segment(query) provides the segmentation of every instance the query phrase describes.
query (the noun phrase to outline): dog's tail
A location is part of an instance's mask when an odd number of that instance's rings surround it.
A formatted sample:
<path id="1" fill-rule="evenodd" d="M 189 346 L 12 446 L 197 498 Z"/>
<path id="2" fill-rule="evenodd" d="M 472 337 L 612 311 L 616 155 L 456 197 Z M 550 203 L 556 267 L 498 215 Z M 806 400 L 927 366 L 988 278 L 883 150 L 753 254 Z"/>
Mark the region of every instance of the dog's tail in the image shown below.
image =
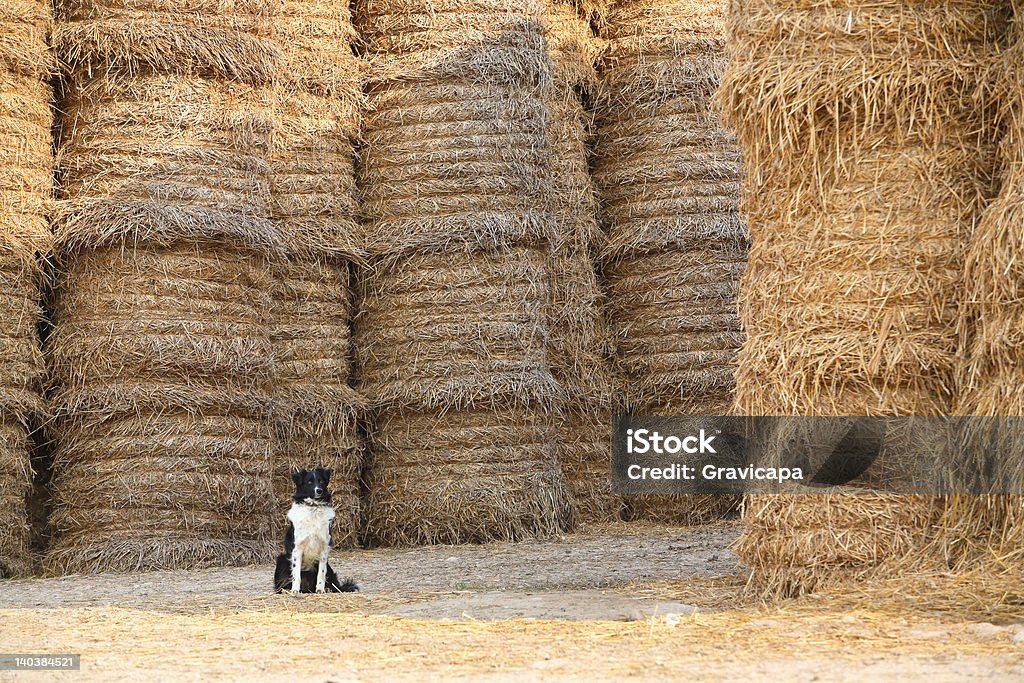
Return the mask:
<path id="1" fill-rule="evenodd" d="M 345 579 L 343 582 L 339 582 L 335 576 L 335 580 L 331 582 L 328 588 L 332 592 L 359 592 L 359 585 L 353 580 L 349 578 Z"/>

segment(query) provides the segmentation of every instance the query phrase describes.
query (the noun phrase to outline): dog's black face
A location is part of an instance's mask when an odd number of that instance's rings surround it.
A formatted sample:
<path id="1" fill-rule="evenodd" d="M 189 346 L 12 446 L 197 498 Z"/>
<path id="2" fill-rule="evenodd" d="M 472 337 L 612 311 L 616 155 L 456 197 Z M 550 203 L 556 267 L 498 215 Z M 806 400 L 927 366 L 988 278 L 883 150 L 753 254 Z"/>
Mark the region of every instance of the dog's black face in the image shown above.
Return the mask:
<path id="1" fill-rule="evenodd" d="M 297 489 L 293 498 L 297 502 L 303 502 L 308 499 L 325 504 L 330 502 L 331 496 L 328 486 L 332 470 L 324 468 L 318 468 L 311 470 L 298 470 L 293 473 L 292 477 Z"/>

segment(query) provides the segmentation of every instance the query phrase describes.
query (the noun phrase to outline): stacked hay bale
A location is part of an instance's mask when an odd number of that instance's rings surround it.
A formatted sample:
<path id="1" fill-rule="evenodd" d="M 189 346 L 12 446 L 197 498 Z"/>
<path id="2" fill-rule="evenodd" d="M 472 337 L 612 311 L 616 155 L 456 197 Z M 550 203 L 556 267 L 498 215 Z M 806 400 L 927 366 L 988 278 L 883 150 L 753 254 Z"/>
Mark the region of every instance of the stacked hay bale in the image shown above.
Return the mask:
<path id="1" fill-rule="evenodd" d="M 500 0 L 360 0 L 355 17 L 370 59 L 369 100 L 360 159 L 360 182 L 371 261 L 363 276 L 355 344 L 360 389 L 375 406 L 370 432 L 366 531 L 369 542 L 387 544 L 471 542 L 557 533 L 569 524 L 573 507 L 558 465 L 552 413 L 561 393 L 551 371 L 548 349 L 550 300 L 549 246 L 555 227 L 551 206 L 551 161 L 548 112 L 544 99 L 550 89 L 550 66 L 545 55 L 539 8 L 532 1 L 515 8 Z"/>
<path id="2" fill-rule="evenodd" d="M 613 384 L 608 361 L 608 332 L 603 313 L 604 301 L 593 262 L 603 243 L 597 216 L 597 197 L 589 172 L 588 149 L 593 130 L 592 117 L 583 104 L 593 94 L 597 81 L 595 63 L 599 49 L 589 23 L 589 14 L 582 14 L 573 4 L 556 0 L 545 0 L 543 19 L 554 70 L 554 90 L 549 102 L 552 118 L 550 133 L 553 169 L 553 201 L 558 230 L 551 254 L 552 295 L 555 299 L 551 319 L 551 363 L 556 378 L 567 393 L 558 426 L 559 456 L 566 479 L 577 501 L 580 521 L 600 521 L 618 518 L 621 500 L 611 493 L 611 400 Z"/>
<path id="3" fill-rule="evenodd" d="M 601 63 L 601 91 L 598 99 L 594 179 L 599 189 L 607 238 L 604 260 L 617 362 L 622 375 L 622 410 L 640 414 L 725 415 L 732 407 L 736 357 L 742 338 L 736 307 L 737 286 L 746 262 L 746 231 L 738 211 L 741 171 L 740 153 L 732 136 L 723 129 L 709 104 L 724 65 L 724 20 L 722 3 L 687 0 L 621 0 L 612 4 L 600 33 L 607 43 Z M 686 523 L 702 523 L 722 516 L 737 503 L 731 496 L 637 497 L 629 501 L 632 516 Z"/>
<path id="4" fill-rule="evenodd" d="M 958 415 L 1024 418 L 1024 384 L 1020 362 L 1024 349 L 1020 322 L 1024 313 L 1024 236 L 1020 229 L 1024 208 L 1024 3 L 1014 1 L 1013 45 L 998 55 L 996 100 L 999 104 L 1001 128 L 1000 167 L 1001 190 L 983 214 L 967 248 L 964 271 L 966 293 L 961 314 L 961 337 L 965 342 L 957 406 Z M 1020 496 L 957 496 L 944 503 L 941 553 L 951 565 L 962 568 L 982 567 L 985 572 L 1017 572 L 1024 554 L 1024 503 Z M 967 423 L 965 449 L 969 471 L 987 472 L 1006 491 L 1019 491 L 1024 477 L 1024 444 L 1019 437 L 1018 421 L 978 420 Z"/>
<path id="5" fill-rule="evenodd" d="M 38 335 L 42 279 L 36 256 L 48 250 L 49 234 L 48 216 L 52 194 L 51 91 L 48 81 L 51 65 L 46 41 L 52 19 L 50 3 L 42 0 L 25 0 L 6 4 L 0 10 L 0 577 L 26 574 L 32 569 L 27 501 L 33 483 L 28 434 L 45 417 L 42 398 L 43 364 Z"/>
<path id="6" fill-rule="evenodd" d="M 55 222 L 58 274 L 53 331 L 47 351 L 57 417 L 55 430 L 53 544 L 45 562 L 50 571 L 69 572 L 195 567 L 267 561 L 274 546 L 270 470 L 274 441 L 270 417 L 274 372 L 267 315 L 272 300 L 268 256 L 280 251 L 280 240 L 269 220 L 268 154 L 273 122 L 266 85 L 274 73 L 277 52 L 265 35 L 270 19 L 265 1 L 175 9 L 165 2 L 67 2 L 53 40 L 67 69 L 57 166 L 63 194 Z"/>
<path id="7" fill-rule="evenodd" d="M 286 511 L 295 488 L 289 475 L 294 468 L 331 467 L 333 502 L 338 514 L 332 538 L 336 547 L 354 544 L 359 536 L 359 481 L 362 450 L 356 415 L 362 401 L 349 385 L 351 372 L 350 335 L 352 291 L 349 263 L 360 255 L 355 218 L 357 213 L 353 147 L 358 131 L 361 84 L 358 62 L 351 50 L 355 34 L 347 1 L 311 3 L 299 0 L 286 0 L 275 28 L 287 64 L 275 92 L 277 128 L 271 162 L 271 215 L 285 242 L 288 257 L 274 263 L 274 295 L 271 333 L 278 370 L 279 449 L 274 466 L 274 488 L 280 514 Z"/>
<path id="8" fill-rule="evenodd" d="M 732 7 L 729 67 L 719 97 L 728 122 L 737 129 L 748 170 L 743 202 L 752 238 L 750 265 L 741 286 L 741 315 L 748 338 L 741 352 L 737 391 L 739 411 L 752 415 L 947 415 L 951 412 L 957 360 L 956 325 L 965 239 L 984 200 L 993 168 L 990 116 L 979 94 L 982 74 L 1005 25 L 1005 6 L 973 0 L 946 2 L 783 2 L 779 0 L 736 0 Z M 747 527 L 738 550 L 753 570 L 753 582 L 771 592 L 788 594 L 812 591 L 827 582 L 862 577 L 912 559 L 937 518 L 934 498 L 868 494 L 752 499 L 745 509 Z"/>

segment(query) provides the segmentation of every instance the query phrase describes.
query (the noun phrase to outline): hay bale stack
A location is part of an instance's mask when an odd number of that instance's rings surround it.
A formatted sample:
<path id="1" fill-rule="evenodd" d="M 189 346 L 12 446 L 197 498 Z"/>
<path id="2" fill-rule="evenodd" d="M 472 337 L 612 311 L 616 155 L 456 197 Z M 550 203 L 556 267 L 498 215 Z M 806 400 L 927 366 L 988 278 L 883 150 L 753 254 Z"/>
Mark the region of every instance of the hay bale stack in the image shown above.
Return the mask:
<path id="1" fill-rule="evenodd" d="M 709 104 L 724 65 L 724 7 L 719 2 L 626 0 L 612 4 L 600 30 L 606 46 L 601 62 L 601 86 L 597 102 L 597 135 L 593 174 L 599 190 L 607 242 L 603 256 L 617 364 L 622 375 L 622 410 L 638 414 L 720 415 L 728 412 L 733 398 L 736 355 L 743 339 L 736 310 L 737 283 L 746 263 L 746 231 L 738 209 L 742 164 L 734 137 L 724 129 Z M 640 497 L 630 500 L 630 516 L 682 523 L 699 523 L 722 516 L 734 506 L 736 499 L 726 496 Z"/>
<path id="2" fill-rule="evenodd" d="M 612 378 L 609 365 L 608 330 L 603 314 L 604 298 L 597 279 L 594 258 L 601 247 L 603 237 L 597 218 L 597 197 L 589 172 L 588 150 L 593 131 L 592 115 L 584 108 L 584 98 L 590 98 L 598 81 L 595 63 L 599 49 L 587 18 L 575 5 L 557 0 L 545 0 L 543 17 L 548 47 L 554 69 L 554 91 L 548 102 L 551 113 L 550 133 L 553 174 L 553 207 L 557 223 L 557 236 L 551 252 L 552 307 L 550 348 L 553 374 L 567 394 L 558 424 L 558 449 L 563 471 L 576 499 L 581 521 L 599 521 L 618 518 L 621 501 L 611 493 L 610 436 Z"/>
<path id="3" fill-rule="evenodd" d="M 372 543 L 474 542 L 554 533 L 569 524 L 572 506 L 555 455 L 551 416 L 559 395 L 548 355 L 550 302 L 549 245 L 557 227 L 551 209 L 551 155 L 548 133 L 550 116 L 544 98 L 550 89 L 551 69 L 545 55 L 538 7 L 515 8 L 496 0 L 363 0 L 356 4 L 356 22 L 366 46 L 369 65 L 368 108 L 360 157 L 360 186 L 370 262 L 362 277 L 362 308 L 357 318 L 356 341 L 359 388 L 375 406 L 368 472 L 367 540 Z M 416 424 L 423 430 L 415 444 L 403 445 L 397 440 Z M 529 443 L 519 441 L 523 429 L 535 434 Z"/>
<path id="4" fill-rule="evenodd" d="M 741 315 L 748 338 L 740 354 L 737 401 L 741 413 L 755 415 L 943 415 L 951 412 L 958 346 L 954 337 L 965 239 L 985 198 L 992 173 L 991 112 L 978 105 L 982 74 L 1006 24 L 1003 5 L 966 0 L 937 4 L 921 2 L 825 3 L 748 0 L 733 3 L 728 70 L 718 97 L 727 120 L 737 131 L 747 167 L 743 201 L 752 239 L 751 262 L 741 285 Z M 739 552 L 752 568 L 753 582 L 771 594 L 800 594 L 833 582 L 901 570 L 930 533 L 940 507 L 936 499 L 885 495 L 751 499 Z"/>
<path id="5" fill-rule="evenodd" d="M 326 466 L 333 469 L 332 489 L 338 517 L 333 529 L 335 547 L 356 544 L 359 524 L 359 482 L 362 448 L 356 417 L 362 401 L 349 384 L 351 372 L 350 328 L 352 309 L 350 262 L 361 255 L 355 219 L 357 212 L 353 142 L 358 134 L 360 105 L 362 100 L 360 67 L 350 47 L 355 36 L 347 1 L 313 3 L 287 0 L 276 25 L 276 38 L 286 61 L 274 93 L 277 124 L 270 168 L 271 216 L 285 243 L 287 257 L 275 262 L 271 334 L 278 371 L 278 431 L 280 443 L 274 467 L 275 494 L 281 515 L 290 505 L 294 488 L 290 476 L 292 469 Z"/>
<path id="6" fill-rule="evenodd" d="M 41 315 L 40 304 L 43 277 L 36 258 L 49 250 L 50 234 L 48 215 L 51 207 L 53 184 L 51 89 L 48 82 L 52 64 L 46 41 L 52 21 L 51 3 L 41 0 L 17 0 L 0 7 L 0 525 L 0 577 L 23 575 L 32 571 L 28 501 L 33 482 L 29 433 L 46 418 L 46 407 L 42 397 L 44 367 L 37 327 Z"/>
<path id="7" fill-rule="evenodd" d="M 51 572 L 81 572 L 200 567 L 267 561 L 275 544 L 270 470 L 274 443 L 271 415 L 275 373 L 268 322 L 272 285 L 268 258 L 281 252 L 281 240 L 269 221 L 268 158 L 273 121 L 266 84 L 273 73 L 244 64 L 249 84 L 240 79 L 231 48 L 250 43 L 271 55 L 275 50 L 236 26 L 261 19 L 258 4 L 225 6 L 223 17 L 213 7 L 174 12 L 162 3 L 70 3 L 63 9 L 73 20 L 57 30 L 67 75 L 57 164 L 63 193 L 55 225 L 58 269 L 53 331 L 46 350 L 55 391 L 54 511 L 50 521 L 55 539 L 44 563 Z"/>

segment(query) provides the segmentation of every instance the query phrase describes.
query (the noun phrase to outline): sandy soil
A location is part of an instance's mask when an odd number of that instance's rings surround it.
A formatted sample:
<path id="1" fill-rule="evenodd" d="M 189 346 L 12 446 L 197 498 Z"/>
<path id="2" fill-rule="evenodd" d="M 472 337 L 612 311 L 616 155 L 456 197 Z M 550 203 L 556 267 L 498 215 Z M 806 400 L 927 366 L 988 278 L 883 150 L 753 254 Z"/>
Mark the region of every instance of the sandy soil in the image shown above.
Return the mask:
<path id="1" fill-rule="evenodd" d="M 177 680 L 244 679 L 334 681 L 421 680 L 438 677 L 480 680 L 618 680 L 629 677 L 657 680 L 856 680 L 871 679 L 1024 681 L 1024 614 L 995 624 L 880 605 L 826 606 L 807 600 L 765 607 L 744 591 L 741 570 L 728 547 L 739 531 L 733 524 L 695 530 L 639 525 L 604 525 L 570 537 L 519 544 L 343 552 L 331 558 L 339 573 L 355 577 L 364 588 L 360 594 L 317 596 L 270 595 L 271 567 L 38 579 L 0 583 L 0 652 L 82 653 L 83 671 L 44 676 L 72 680 Z M 43 674 L 0 674 L 0 680 L 38 680 Z"/>

